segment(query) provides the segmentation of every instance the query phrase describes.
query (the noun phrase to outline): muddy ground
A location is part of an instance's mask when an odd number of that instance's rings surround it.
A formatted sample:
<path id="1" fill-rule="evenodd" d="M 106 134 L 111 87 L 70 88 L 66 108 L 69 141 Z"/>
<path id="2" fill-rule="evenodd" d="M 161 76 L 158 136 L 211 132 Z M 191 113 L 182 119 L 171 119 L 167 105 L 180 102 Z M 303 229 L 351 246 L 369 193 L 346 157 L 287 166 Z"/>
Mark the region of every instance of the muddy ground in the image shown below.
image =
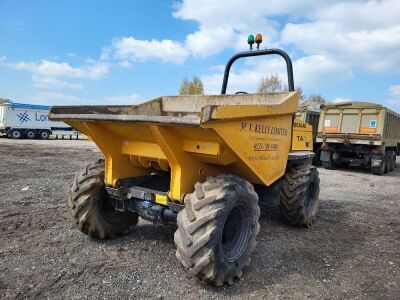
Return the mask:
<path id="1" fill-rule="evenodd" d="M 295 299 L 313 298 L 328 299 L 400 299 L 400 162 L 396 172 L 380 177 L 371 175 L 368 171 L 351 169 L 330 171 L 319 168 L 321 181 L 320 208 L 317 222 L 311 230 L 290 227 L 282 222 L 276 209 L 270 209 L 260 220 L 261 229 L 258 238 L 258 243 L 250 265 L 245 271 L 243 278 L 230 287 L 216 288 L 201 284 L 188 277 L 176 261 L 173 237 L 175 226 L 161 226 L 142 221 L 125 236 L 114 240 L 96 241 L 85 236 L 72 226 L 66 204 L 67 193 L 75 172 L 101 155 L 92 143 L 85 141 L 33 141 L 0 139 L 0 299 L 15 298 L 154 298 L 177 299 L 252 298 Z"/>

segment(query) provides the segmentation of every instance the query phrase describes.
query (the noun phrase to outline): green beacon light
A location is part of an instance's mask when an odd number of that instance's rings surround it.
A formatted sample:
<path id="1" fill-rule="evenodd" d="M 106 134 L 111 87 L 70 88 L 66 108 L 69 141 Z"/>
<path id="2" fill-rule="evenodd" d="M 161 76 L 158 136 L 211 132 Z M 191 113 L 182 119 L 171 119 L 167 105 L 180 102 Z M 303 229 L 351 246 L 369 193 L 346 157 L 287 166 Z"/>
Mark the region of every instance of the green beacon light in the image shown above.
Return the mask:
<path id="1" fill-rule="evenodd" d="M 255 41 L 254 36 L 255 35 L 250 34 L 248 37 L 247 41 L 250 46 L 250 50 L 254 49 L 253 48 L 253 45 Z"/>

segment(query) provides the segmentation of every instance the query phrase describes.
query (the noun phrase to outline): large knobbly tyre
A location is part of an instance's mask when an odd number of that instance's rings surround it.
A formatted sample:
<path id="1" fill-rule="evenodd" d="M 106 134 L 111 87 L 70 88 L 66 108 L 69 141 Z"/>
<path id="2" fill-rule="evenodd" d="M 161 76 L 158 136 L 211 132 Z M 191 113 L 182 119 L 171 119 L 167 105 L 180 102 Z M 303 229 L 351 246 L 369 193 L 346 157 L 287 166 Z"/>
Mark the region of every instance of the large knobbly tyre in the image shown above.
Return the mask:
<path id="1" fill-rule="evenodd" d="M 136 225 L 138 221 L 138 214 L 129 212 L 121 212 L 114 210 L 105 188 L 104 181 L 104 160 L 98 160 L 97 162 L 87 165 L 83 171 L 77 174 L 71 187 L 68 201 L 73 220 L 78 229 L 91 237 L 103 239 L 120 235 L 132 225 Z"/>
<path id="2" fill-rule="evenodd" d="M 206 183 L 196 183 L 194 192 L 185 197 L 185 208 L 179 212 L 177 220 L 178 228 L 175 233 L 174 240 L 177 247 L 176 256 L 187 272 L 204 282 L 219 286 L 225 283 L 233 284 L 234 278 L 240 278 L 244 267 L 250 263 L 250 256 L 256 244 L 256 237 L 259 231 L 259 222 L 260 210 L 258 204 L 258 197 L 250 183 L 238 177 L 231 175 L 218 175 L 220 176 L 207 178 Z"/>
<path id="3" fill-rule="evenodd" d="M 280 200 L 280 206 L 281 212 L 285 218 L 290 224 L 305 227 L 310 227 L 314 223 L 316 214 L 318 209 L 319 195 L 319 177 L 317 169 L 309 164 L 299 164 L 288 166 L 282 181 L 282 184 Z"/>

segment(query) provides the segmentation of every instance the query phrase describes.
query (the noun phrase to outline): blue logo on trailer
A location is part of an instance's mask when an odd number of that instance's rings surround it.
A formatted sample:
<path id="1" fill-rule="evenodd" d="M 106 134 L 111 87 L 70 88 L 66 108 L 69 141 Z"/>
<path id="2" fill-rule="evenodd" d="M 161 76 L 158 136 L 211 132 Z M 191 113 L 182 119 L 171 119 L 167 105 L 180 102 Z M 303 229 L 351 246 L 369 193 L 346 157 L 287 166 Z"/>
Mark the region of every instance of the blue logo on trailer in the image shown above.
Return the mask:
<path id="1" fill-rule="evenodd" d="M 22 113 L 17 114 L 18 119 L 19 117 L 20 125 L 21 125 L 26 122 L 30 121 L 30 120 L 29 116 L 27 112 L 22 112 L 24 113 L 20 112 Z"/>

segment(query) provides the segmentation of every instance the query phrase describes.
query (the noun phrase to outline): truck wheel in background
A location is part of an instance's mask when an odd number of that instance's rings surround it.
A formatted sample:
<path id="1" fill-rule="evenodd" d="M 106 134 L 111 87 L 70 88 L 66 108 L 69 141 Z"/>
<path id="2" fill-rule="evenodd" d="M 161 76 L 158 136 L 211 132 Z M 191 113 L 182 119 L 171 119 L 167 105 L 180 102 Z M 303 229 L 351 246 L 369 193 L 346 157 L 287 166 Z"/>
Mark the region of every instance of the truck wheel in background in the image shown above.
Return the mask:
<path id="1" fill-rule="evenodd" d="M 103 239 L 120 235 L 132 225 L 138 224 L 138 214 L 131 212 L 120 212 L 115 210 L 105 189 L 104 178 L 104 160 L 100 160 L 87 166 L 84 170 L 76 175 L 70 190 L 68 203 L 73 220 L 78 229 L 84 233 L 94 238 Z"/>
<path id="2" fill-rule="evenodd" d="M 16 129 L 12 129 L 10 132 L 9 136 L 11 137 L 9 138 L 16 139 L 21 139 L 23 136 L 23 134 L 21 130 Z"/>
<path id="3" fill-rule="evenodd" d="M 48 130 L 41 130 L 39 133 L 39 138 L 43 140 L 45 140 L 49 139 L 50 133 Z"/>
<path id="4" fill-rule="evenodd" d="M 384 163 L 385 167 L 384 168 L 384 172 L 385 174 L 389 173 L 390 169 L 390 162 L 391 158 L 390 155 L 390 151 L 386 151 L 385 154 L 384 159 Z"/>
<path id="5" fill-rule="evenodd" d="M 325 169 L 333 170 L 336 169 L 336 165 L 334 160 L 333 159 L 333 152 L 331 151 L 329 151 L 329 160 L 322 160 L 322 164 Z"/>
<path id="6" fill-rule="evenodd" d="M 282 184 L 280 200 L 280 209 L 282 214 L 289 223 L 293 225 L 308 227 L 311 227 L 315 220 L 315 216 L 318 210 L 319 196 L 319 190 L 320 192 L 319 183 L 320 183 L 319 176 L 317 169 L 309 164 L 299 164 L 288 166 L 282 181 Z"/>
<path id="7" fill-rule="evenodd" d="M 250 263 L 250 256 L 256 244 L 255 240 L 259 230 L 259 223 L 260 209 L 258 205 L 258 197 L 250 183 L 239 177 L 231 175 L 218 175 L 220 176 L 207 178 L 206 183 L 196 183 L 194 192 L 185 197 L 185 208 L 179 212 L 177 220 L 178 228 L 175 233 L 174 240 L 177 247 L 176 256 L 187 272 L 204 282 L 210 283 L 217 286 L 222 286 L 224 282 L 232 285 L 234 278 L 240 278 L 244 267 Z"/>
<path id="8" fill-rule="evenodd" d="M 372 166 L 371 169 L 372 174 L 381 176 L 384 175 L 387 161 L 386 156 L 385 154 L 382 159 L 382 164 L 381 162 L 380 166 Z"/>
<path id="9" fill-rule="evenodd" d="M 30 139 L 34 139 L 36 138 L 36 134 L 35 130 L 27 130 L 25 133 L 25 138 Z"/>

